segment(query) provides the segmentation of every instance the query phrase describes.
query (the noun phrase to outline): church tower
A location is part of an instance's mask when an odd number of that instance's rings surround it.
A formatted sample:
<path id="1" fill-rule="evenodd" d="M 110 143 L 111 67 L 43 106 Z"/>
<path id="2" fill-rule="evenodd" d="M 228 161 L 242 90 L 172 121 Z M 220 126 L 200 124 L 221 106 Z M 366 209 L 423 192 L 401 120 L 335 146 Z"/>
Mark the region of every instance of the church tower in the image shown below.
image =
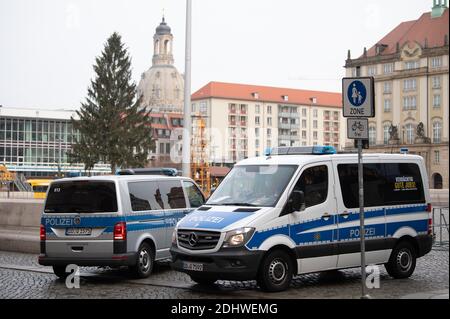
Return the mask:
<path id="1" fill-rule="evenodd" d="M 183 113 L 183 104 L 184 80 L 174 65 L 173 48 L 173 36 L 170 28 L 164 17 L 156 29 L 153 38 L 153 48 L 152 67 L 142 74 L 137 90 L 138 96 L 142 96 L 141 101 L 142 108 L 150 109 L 156 113 L 165 113 L 169 112 L 178 113 Z"/>

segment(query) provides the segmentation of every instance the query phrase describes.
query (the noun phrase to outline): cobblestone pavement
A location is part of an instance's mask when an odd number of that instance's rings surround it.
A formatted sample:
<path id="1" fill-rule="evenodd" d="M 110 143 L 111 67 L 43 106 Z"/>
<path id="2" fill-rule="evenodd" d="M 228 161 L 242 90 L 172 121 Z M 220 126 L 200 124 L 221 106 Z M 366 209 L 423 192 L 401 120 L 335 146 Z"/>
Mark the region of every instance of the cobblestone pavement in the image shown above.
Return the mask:
<path id="1" fill-rule="evenodd" d="M 44 267 L 37 264 L 37 255 L 7 252 L 0 252 L 0 298 L 145 298 L 208 298 L 212 299 L 227 298 L 348 298 L 360 298 L 360 268 L 324 273 L 317 273 L 299 276 L 294 279 L 291 288 L 284 292 L 271 294 L 260 291 L 254 281 L 243 282 L 219 281 L 215 286 L 207 288 L 194 284 L 187 275 L 171 270 L 167 263 L 157 265 L 154 272 L 150 278 L 139 280 L 132 279 L 125 269 L 116 270 L 85 267 L 81 269 L 80 289 L 68 289 L 63 281 L 58 279 L 52 272 L 51 267 Z M 370 289 L 369 294 L 374 298 L 400 298 L 414 295 L 427 294 L 437 291 L 448 291 L 449 285 L 449 250 L 434 250 L 418 260 L 415 272 L 409 279 L 395 280 L 388 276 L 383 266 L 380 267 L 380 289 Z"/>

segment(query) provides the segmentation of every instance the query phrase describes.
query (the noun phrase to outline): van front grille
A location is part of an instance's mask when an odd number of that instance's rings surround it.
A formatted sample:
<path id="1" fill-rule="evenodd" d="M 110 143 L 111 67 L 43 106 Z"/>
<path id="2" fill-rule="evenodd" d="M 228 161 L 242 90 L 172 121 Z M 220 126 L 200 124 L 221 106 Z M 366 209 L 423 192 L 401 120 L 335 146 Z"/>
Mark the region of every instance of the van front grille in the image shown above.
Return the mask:
<path id="1" fill-rule="evenodd" d="M 177 231 L 178 242 L 180 246 L 192 250 L 199 250 L 214 249 L 217 245 L 219 241 L 220 237 L 220 232 L 203 231 L 195 230 L 191 230 L 181 229 Z"/>

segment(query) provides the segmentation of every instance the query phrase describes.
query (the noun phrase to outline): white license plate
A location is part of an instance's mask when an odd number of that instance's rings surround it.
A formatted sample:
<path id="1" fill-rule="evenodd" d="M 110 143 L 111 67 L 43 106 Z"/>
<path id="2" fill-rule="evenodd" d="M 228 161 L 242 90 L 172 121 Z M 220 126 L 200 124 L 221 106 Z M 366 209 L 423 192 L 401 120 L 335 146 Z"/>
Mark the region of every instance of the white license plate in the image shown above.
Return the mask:
<path id="1" fill-rule="evenodd" d="M 203 264 L 187 262 L 183 262 L 183 269 L 187 270 L 196 271 L 203 271 Z"/>
<path id="2" fill-rule="evenodd" d="M 67 228 L 66 231 L 66 235 L 73 236 L 90 236 L 92 232 L 92 228 Z"/>

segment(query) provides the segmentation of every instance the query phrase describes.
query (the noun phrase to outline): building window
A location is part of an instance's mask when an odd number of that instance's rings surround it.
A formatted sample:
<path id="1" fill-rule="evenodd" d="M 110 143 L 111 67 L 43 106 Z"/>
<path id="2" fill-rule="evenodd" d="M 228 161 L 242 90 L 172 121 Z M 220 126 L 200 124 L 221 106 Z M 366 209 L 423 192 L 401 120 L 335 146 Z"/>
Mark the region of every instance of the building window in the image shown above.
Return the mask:
<path id="1" fill-rule="evenodd" d="M 315 120 L 313 122 L 313 128 L 316 129 L 318 128 L 318 122 L 319 121 Z"/>
<path id="2" fill-rule="evenodd" d="M 385 99 L 384 102 L 384 112 L 388 113 L 389 112 L 391 111 L 391 100 L 389 99 Z"/>
<path id="3" fill-rule="evenodd" d="M 306 120 L 302 120 L 302 128 L 306 128 L 307 126 L 307 124 Z"/>
<path id="4" fill-rule="evenodd" d="M 271 136 L 271 130 L 269 127 L 267 130 L 267 137 L 270 138 Z"/>
<path id="5" fill-rule="evenodd" d="M 260 144 L 259 143 L 259 139 L 256 139 L 255 142 L 255 147 L 258 148 L 259 148 Z"/>
<path id="6" fill-rule="evenodd" d="M 302 130 L 302 139 L 306 139 L 307 135 L 307 132 L 304 130 Z"/>
<path id="7" fill-rule="evenodd" d="M 255 135 L 258 139 L 260 133 L 260 129 L 259 128 L 255 128 Z"/>
<path id="8" fill-rule="evenodd" d="M 308 109 L 304 108 L 302 110 L 302 117 L 306 117 L 307 115 L 307 110 Z"/>
<path id="9" fill-rule="evenodd" d="M 441 87 L 441 83 L 440 79 L 441 80 L 440 76 L 433 76 L 432 79 L 432 87 L 435 89 L 437 89 Z"/>
<path id="10" fill-rule="evenodd" d="M 260 113 L 260 105 L 256 104 L 258 105 L 255 105 L 255 113 L 258 114 Z"/>
<path id="11" fill-rule="evenodd" d="M 377 71 L 376 66 L 369 66 L 368 69 L 368 76 L 373 76 L 377 74 Z"/>
<path id="12" fill-rule="evenodd" d="M 318 139 L 318 132 L 317 131 L 313 131 L 313 139 L 316 140 Z"/>
<path id="13" fill-rule="evenodd" d="M 431 67 L 434 68 L 438 68 L 442 66 L 442 57 L 433 57 L 431 60 Z"/>
<path id="14" fill-rule="evenodd" d="M 385 126 L 384 124 L 383 131 L 383 142 L 384 144 L 388 144 L 390 136 L 390 131 L 389 133 L 390 128 L 390 124 L 386 124 Z"/>
<path id="15" fill-rule="evenodd" d="M 232 113 L 236 113 L 236 104 L 229 104 L 229 112 Z"/>
<path id="16" fill-rule="evenodd" d="M 268 114 L 272 114 L 272 107 L 273 106 L 269 105 L 267 107 L 267 112 Z"/>
<path id="17" fill-rule="evenodd" d="M 414 60 L 416 61 L 409 61 L 405 62 L 405 69 L 408 70 L 416 69 L 420 67 L 420 64 L 418 60 Z"/>
<path id="18" fill-rule="evenodd" d="M 267 147 L 269 147 L 269 149 L 272 145 L 272 144 L 271 140 L 267 140 Z"/>
<path id="19" fill-rule="evenodd" d="M 406 134 L 406 140 L 408 144 L 412 144 L 414 141 L 415 134 L 414 132 L 415 128 L 413 124 L 408 124 L 405 126 Z"/>
<path id="20" fill-rule="evenodd" d="M 196 105 L 197 104 L 193 103 L 192 104 L 191 112 L 194 113 L 196 112 Z"/>
<path id="21" fill-rule="evenodd" d="M 435 164 L 439 164 L 440 162 L 440 151 L 434 151 L 434 162 Z"/>
<path id="22" fill-rule="evenodd" d="M 384 70 L 384 74 L 389 74 L 393 73 L 394 69 L 394 64 L 392 63 L 386 63 L 388 64 L 384 64 L 383 68 Z"/>
<path id="23" fill-rule="evenodd" d="M 435 143 L 439 143 L 441 142 L 442 130 L 442 124 L 439 122 L 434 122 L 433 125 L 433 142 Z"/>
<path id="24" fill-rule="evenodd" d="M 386 94 L 390 94 L 392 91 L 392 82 L 391 82 L 387 81 L 389 82 L 384 82 L 384 93 Z"/>
<path id="25" fill-rule="evenodd" d="M 272 119 L 273 118 L 269 117 L 267 119 L 267 125 L 270 126 L 272 125 Z"/>
<path id="26" fill-rule="evenodd" d="M 403 110 L 416 110 L 417 106 L 416 96 L 408 96 L 403 98 Z"/>
<path id="27" fill-rule="evenodd" d="M 433 107 L 435 108 L 439 108 L 441 105 L 441 95 L 434 95 L 433 98 Z"/>
<path id="28" fill-rule="evenodd" d="M 375 145 L 376 143 L 376 127 L 374 126 L 370 126 L 369 129 L 369 144 L 371 145 Z"/>
<path id="29" fill-rule="evenodd" d="M 259 116 L 255 116 L 255 123 L 256 125 L 260 125 L 260 117 Z"/>
<path id="30" fill-rule="evenodd" d="M 241 104 L 240 107 L 240 113 L 242 114 L 246 114 L 247 110 L 247 105 L 245 104 Z"/>
<path id="31" fill-rule="evenodd" d="M 319 110 L 315 109 L 313 111 L 313 117 L 316 118 L 318 117 L 318 111 Z"/>
<path id="32" fill-rule="evenodd" d="M 207 112 L 207 103 L 205 102 L 201 102 L 199 105 L 199 112 L 203 114 L 206 114 Z"/>
<path id="33" fill-rule="evenodd" d="M 416 90 L 417 86 L 417 82 L 416 79 L 405 79 L 404 82 L 404 91 L 412 91 Z"/>

